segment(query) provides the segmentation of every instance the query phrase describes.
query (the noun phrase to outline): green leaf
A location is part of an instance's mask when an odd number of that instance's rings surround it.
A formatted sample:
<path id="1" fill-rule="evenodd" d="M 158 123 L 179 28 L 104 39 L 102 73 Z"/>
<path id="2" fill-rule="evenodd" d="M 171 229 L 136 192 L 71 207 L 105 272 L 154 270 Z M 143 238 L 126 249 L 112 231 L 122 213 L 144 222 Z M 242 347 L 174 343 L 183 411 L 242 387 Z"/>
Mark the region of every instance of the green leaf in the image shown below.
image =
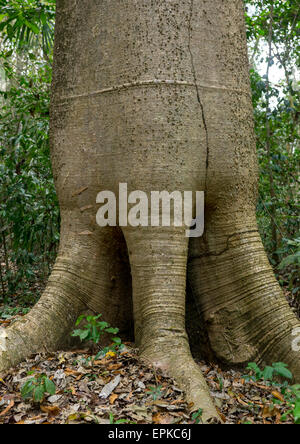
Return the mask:
<path id="1" fill-rule="evenodd" d="M 33 23 L 31 23 L 27 20 L 25 20 L 25 22 L 26 26 L 32 30 L 36 35 L 40 33 L 40 31 L 38 27 Z"/>
<path id="2" fill-rule="evenodd" d="M 77 320 L 75 325 L 78 326 L 85 317 L 85 315 L 80 315 L 82 316 L 79 316 Z"/>
<path id="3" fill-rule="evenodd" d="M 253 363 L 249 363 L 247 367 L 247 370 L 254 371 L 255 375 L 259 378 L 263 377 L 262 376 L 262 373 L 260 369 L 256 363 L 252 362 Z"/>
<path id="4" fill-rule="evenodd" d="M 297 400 L 295 407 L 293 411 L 293 414 L 295 422 L 298 423 L 300 420 L 300 400 Z"/>
<path id="5" fill-rule="evenodd" d="M 98 329 L 99 327 L 102 331 L 103 330 L 109 327 L 109 324 L 108 323 L 103 321 L 104 322 L 99 322 L 97 323 Z"/>
<path id="6" fill-rule="evenodd" d="M 300 399 L 300 384 L 296 384 L 292 386 L 291 385 L 291 390 L 294 395 L 298 398 Z"/>
<path id="7" fill-rule="evenodd" d="M 115 344 L 120 345 L 121 345 L 122 341 L 121 338 L 117 337 L 113 337 L 115 338 L 112 338 L 112 340 Z"/>
<path id="8" fill-rule="evenodd" d="M 49 378 L 45 378 L 44 383 L 46 392 L 50 394 L 50 395 L 54 395 L 56 392 L 56 387 L 53 381 L 52 382 Z"/>
<path id="9" fill-rule="evenodd" d="M 274 372 L 275 372 L 275 369 L 273 367 L 267 366 L 263 371 L 263 378 L 266 380 L 272 380 Z"/>
<path id="10" fill-rule="evenodd" d="M 109 413 L 110 424 L 114 424 L 114 417 L 112 413 Z"/>
<path id="11" fill-rule="evenodd" d="M 33 378 L 29 380 L 22 386 L 21 391 L 21 395 L 23 399 L 26 399 L 31 397 L 34 389 L 33 380 Z"/>
<path id="12" fill-rule="evenodd" d="M 292 380 L 293 378 L 293 376 L 291 372 L 287 369 L 287 365 L 283 363 L 279 362 L 277 363 L 275 363 L 272 365 L 278 375 L 284 377 L 284 378 Z"/>
<path id="13" fill-rule="evenodd" d="M 90 334 L 89 330 L 80 330 L 79 336 L 82 341 L 88 338 L 89 334 Z"/>
<path id="14" fill-rule="evenodd" d="M 118 328 L 114 328 L 110 327 L 105 330 L 107 333 L 113 334 L 117 334 L 119 331 L 119 329 Z"/>
<path id="15" fill-rule="evenodd" d="M 41 402 L 43 399 L 45 391 L 44 385 L 40 384 L 41 385 L 36 386 L 33 391 L 33 398 L 35 402 Z"/>
<path id="16" fill-rule="evenodd" d="M 77 329 L 79 330 L 74 330 L 71 334 L 72 337 L 76 337 L 78 336 L 82 341 L 88 337 L 89 335 L 89 330 L 85 330 Z"/>

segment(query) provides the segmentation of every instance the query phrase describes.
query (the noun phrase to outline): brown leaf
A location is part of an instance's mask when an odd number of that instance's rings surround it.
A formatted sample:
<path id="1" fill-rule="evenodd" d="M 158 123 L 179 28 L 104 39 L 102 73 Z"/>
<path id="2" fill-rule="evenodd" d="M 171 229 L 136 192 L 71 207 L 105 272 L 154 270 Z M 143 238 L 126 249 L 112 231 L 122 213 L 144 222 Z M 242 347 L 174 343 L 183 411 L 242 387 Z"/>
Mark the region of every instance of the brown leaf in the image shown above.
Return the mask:
<path id="1" fill-rule="evenodd" d="M 107 369 L 110 371 L 115 370 L 117 370 L 121 368 L 122 367 L 122 363 L 115 363 L 117 364 L 113 364 L 109 365 Z"/>
<path id="2" fill-rule="evenodd" d="M 154 424 L 169 424 L 173 423 L 173 419 L 170 415 L 166 414 L 157 413 L 152 416 L 152 420 Z"/>
<path id="3" fill-rule="evenodd" d="M 131 398 L 133 394 L 133 392 L 131 391 L 126 398 L 126 401 L 129 401 Z"/>
<path id="4" fill-rule="evenodd" d="M 277 416 L 279 413 L 279 411 L 275 406 L 267 405 L 263 407 L 262 417 L 265 418 L 271 418 Z"/>
<path id="5" fill-rule="evenodd" d="M 216 409 L 221 419 L 224 423 L 226 422 L 226 418 L 225 416 L 217 406 Z"/>
<path id="6" fill-rule="evenodd" d="M 64 371 L 65 374 L 68 375 L 74 375 L 78 376 L 80 373 L 77 371 L 71 369 L 67 367 Z"/>
<path id="7" fill-rule="evenodd" d="M 73 396 L 77 395 L 75 394 L 77 393 L 75 388 L 73 388 L 75 387 L 70 385 L 69 388 L 70 389 Z"/>
<path id="8" fill-rule="evenodd" d="M 118 397 L 118 395 L 113 393 L 109 398 L 109 401 L 112 406 Z"/>
<path id="9" fill-rule="evenodd" d="M 103 360 L 95 360 L 93 363 L 94 366 L 98 366 L 105 365 L 109 362 L 108 361 L 106 358 L 101 359 Z"/>
<path id="10" fill-rule="evenodd" d="M 282 394 L 277 391 L 272 391 L 272 395 L 276 398 L 283 402 L 285 401 L 285 400 Z"/>
<path id="11" fill-rule="evenodd" d="M 15 405 L 14 400 L 11 400 L 9 404 L 0 414 L 0 416 L 5 416 L 8 412 L 14 405 L 14 403 Z"/>
<path id="12" fill-rule="evenodd" d="M 250 405 L 246 402 L 242 400 L 240 396 L 236 396 L 236 398 L 241 405 L 249 407 L 247 406 Z"/>
<path id="13" fill-rule="evenodd" d="M 59 415 L 60 413 L 60 408 L 57 406 L 41 406 L 41 410 L 45 413 L 47 413 L 49 417 L 54 417 Z"/>
<path id="14" fill-rule="evenodd" d="M 38 415 L 30 418 L 27 418 L 32 421 L 34 421 L 39 420 L 43 418 L 42 415 Z"/>

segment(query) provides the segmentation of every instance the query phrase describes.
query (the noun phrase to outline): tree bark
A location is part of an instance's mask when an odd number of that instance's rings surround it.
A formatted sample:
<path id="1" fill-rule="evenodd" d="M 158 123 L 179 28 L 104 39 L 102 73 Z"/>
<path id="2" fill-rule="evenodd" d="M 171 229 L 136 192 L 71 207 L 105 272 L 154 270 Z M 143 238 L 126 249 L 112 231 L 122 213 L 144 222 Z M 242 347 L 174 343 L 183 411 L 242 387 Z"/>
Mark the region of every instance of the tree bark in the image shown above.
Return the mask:
<path id="1" fill-rule="evenodd" d="M 245 32 L 242 1 L 170 0 L 165 2 L 140 0 L 57 0 L 57 14 L 51 124 L 52 165 L 62 216 L 61 241 L 59 255 L 45 294 L 25 320 L 8 330 L 8 351 L 0 356 L 0 370 L 19 361 L 29 354 L 42 348 L 54 349 L 61 346 L 78 313 L 86 308 L 102 313 L 104 318 L 124 332 L 129 331 L 133 316 L 136 341 L 142 356 L 178 380 L 195 410 L 203 408 L 205 420 L 218 416 L 199 368 L 192 359 L 185 327 L 186 276 L 188 263 L 190 284 L 198 308 L 207 328 L 211 347 L 219 359 L 231 364 L 243 364 L 250 358 L 271 360 L 281 356 L 297 370 L 300 359 L 291 353 L 287 339 L 297 322 L 289 311 L 265 256 L 255 222 L 257 170 Z M 128 191 L 206 191 L 206 226 L 204 238 L 191 241 L 190 248 L 182 227 L 120 227 L 100 228 L 96 223 L 96 195 L 103 190 L 113 191 L 117 196 L 119 183 L 127 183 Z M 279 340 L 278 350 L 273 344 Z"/>
<path id="2" fill-rule="evenodd" d="M 284 362 L 289 365 L 296 379 L 300 379 L 300 354 L 292 350 L 293 330 L 299 326 L 299 322 L 291 311 L 277 282 L 264 250 L 258 230 L 255 213 L 257 197 L 257 160 L 253 124 L 246 42 L 241 1 L 228 2 L 199 2 L 203 5 L 195 10 L 194 27 L 201 24 L 203 42 L 214 22 L 213 49 L 209 44 L 196 46 L 194 52 L 195 70 L 204 82 L 214 81 L 220 85 L 219 89 L 204 89 L 201 93 L 208 137 L 208 163 L 206 187 L 205 232 L 202 238 L 191 240 L 189 259 L 189 281 L 199 312 L 204 319 L 209 338 L 210 347 L 221 362 L 231 365 L 243 365 L 250 361 L 261 363 Z M 205 63 L 210 66 L 205 71 Z"/>

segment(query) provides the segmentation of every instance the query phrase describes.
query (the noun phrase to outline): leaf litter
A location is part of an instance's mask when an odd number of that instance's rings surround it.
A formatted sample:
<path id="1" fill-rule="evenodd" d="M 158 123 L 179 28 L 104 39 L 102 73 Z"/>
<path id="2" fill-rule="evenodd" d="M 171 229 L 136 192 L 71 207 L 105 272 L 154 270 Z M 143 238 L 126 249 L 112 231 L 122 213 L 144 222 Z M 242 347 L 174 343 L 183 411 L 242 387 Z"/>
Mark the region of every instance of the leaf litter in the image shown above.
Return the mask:
<path id="1" fill-rule="evenodd" d="M 184 393 L 180 390 L 175 381 L 147 364 L 140 359 L 136 350 L 129 343 L 122 354 L 108 353 L 103 359 L 95 360 L 95 356 L 87 349 L 34 355 L 14 368 L 0 375 L 0 424 L 76 424 L 85 423 L 108 424 L 126 423 L 149 424 L 190 424 L 195 422 L 188 406 L 184 399 Z M 241 372 L 233 370 L 225 371 L 216 365 L 200 362 L 199 365 L 203 373 L 223 422 L 229 424 L 282 424 L 281 417 L 290 410 L 280 392 L 262 382 L 246 381 Z M 36 403 L 31 399 L 21 399 L 21 387 L 36 374 L 46 375 L 56 385 L 56 393 L 50 396 L 46 393 L 42 403 Z M 291 416 L 287 415 L 286 423 L 293 423 Z M 274 398 L 281 402 L 274 404 Z"/>
<path id="2" fill-rule="evenodd" d="M 79 350 L 47 354 L 37 354 L 4 374 L 0 376 L 0 424 L 69 424 L 88 423 L 105 424 L 123 422 L 133 423 L 176 424 L 189 424 L 193 422 L 188 406 L 184 400 L 184 394 L 178 387 L 174 381 L 140 360 L 135 349 L 127 347 L 127 350 L 119 355 L 108 356 L 100 360 L 94 361 L 93 356 L 88 350 Z M 199 363 L 223 421 L 230 424 L 242 424 L 246 423 L 261 424 L 280 423 L 280 418 L 288 409 L 284 402 L 279 405 L 274 405 L 274 398 L 284 401 L 281 394 L 269 386 L 251 381 L 246 382 L 241 373 L 233 370 L 223 372 L 218 366 Z M 44 374 L 56 384 L 56 395 L 46 396 L 42 403 L 36 403 L 31 399 L 23 401 L 20 391 L 22 386 L 34 374 Z M 285 422 L 292 423 L 291 417 Z"/>

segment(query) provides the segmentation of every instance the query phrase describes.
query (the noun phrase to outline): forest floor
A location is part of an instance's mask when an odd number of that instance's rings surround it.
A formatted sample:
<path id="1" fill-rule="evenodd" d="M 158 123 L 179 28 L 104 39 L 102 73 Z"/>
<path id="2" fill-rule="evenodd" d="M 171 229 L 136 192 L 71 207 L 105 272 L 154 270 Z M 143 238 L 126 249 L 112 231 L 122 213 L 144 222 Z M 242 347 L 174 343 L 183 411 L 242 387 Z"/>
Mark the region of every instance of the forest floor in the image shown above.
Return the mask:
<path id="1" fill-rule="evenodd" d="M 94 355 L 87 349 L 58 352 L 54 354 L 39 354 L 34 356 L 0 376 L 0 424 L 71 424 L 86 423 L 109 424 L 127 423 L 182 424 L 201 423 L 201 415 L 192 416 L 189 411 L 189 407 L 184 400 L 184 395 L 173 380 L 156 371 L 140 360 L 135 349 L 128 344 L 120 355 L 110 352 L 102 359 L 94 361 Z M 293 423 L 292 417 L 288 414 L 283 422 L 281 417 L 288 412 L 290 408 L 279 388 L 262 381 L 250 380 L 241 373 L 233 370 L 225 371 L 215 365 L 200 362 L 199 365 L 204 375 L 223 421 L 229 424 L 266 424 Z M 44 375 L 55 384 L 55 393 L 50 395 L 46 393 L 41 402 L 36 402 L 32 399 L 22 399 L 21 390 L 27 380 L 38 375 Z M 0 321 L 0 327 L 6 327 L 12 320 Z"/>

